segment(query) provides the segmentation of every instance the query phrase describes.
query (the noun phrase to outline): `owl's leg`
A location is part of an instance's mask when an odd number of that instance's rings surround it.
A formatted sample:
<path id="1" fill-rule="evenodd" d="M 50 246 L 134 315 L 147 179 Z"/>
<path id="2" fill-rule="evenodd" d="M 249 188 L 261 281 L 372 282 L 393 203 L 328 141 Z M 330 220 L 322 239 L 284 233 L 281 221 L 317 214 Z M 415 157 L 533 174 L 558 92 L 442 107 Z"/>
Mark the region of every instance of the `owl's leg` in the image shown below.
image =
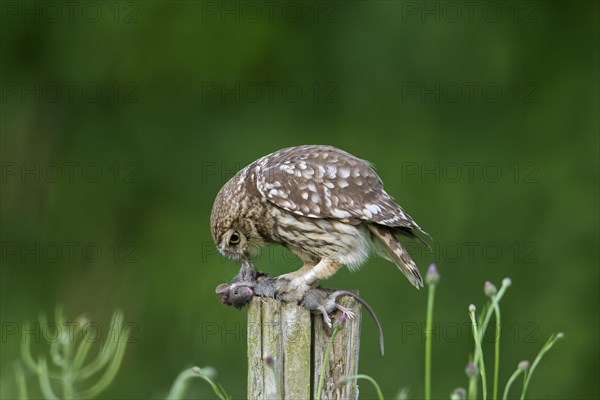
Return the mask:
<path id="1" fill-rule="evenodd" d="M 302 299 L 305 292 L 310 288 L 304 281 L 302 277 L 314 268 L 314 263 L 305 262 L 305 265 L 296 271 L 282 275 L 277 278 L 277 289 L 278 297 L 285 301 L 298 301 Z"/>
<path id="2" fill-rule="evenodd" d="M 316 265 L 311 269 L 304 274 L 299 278 L 306 282 L 307 285 L 309 286 L 318 281 L 326 279 L 334 275 L 342 266 L 338 261 L 332 259 L 324 258 Z"/>
<path id="3" fill-rule="evenodd" d="M 287 283 L 279 287 L 278 292 L 283 294 L 281 298 L 287 301 L 299 300 L 302 299 L 306 291 L 315 283 L 319 280 L 326 279 L 335 274 L 342 266 L 339 262 L 331 259 L 324 258 L 317 264 L 307 270 L 303 274 L 296 277 Z"/>
<path id="4" fill-rule="evenodd" d="M 303 275 L 312 269 L 315 265 L 314 263 L 310 262 L 305 262 L 303 266 L 299 269 L 296 271 L 290 273 L 284 274 L 279 276 L 278 279 L 285 279 L 291 281 Z"/>

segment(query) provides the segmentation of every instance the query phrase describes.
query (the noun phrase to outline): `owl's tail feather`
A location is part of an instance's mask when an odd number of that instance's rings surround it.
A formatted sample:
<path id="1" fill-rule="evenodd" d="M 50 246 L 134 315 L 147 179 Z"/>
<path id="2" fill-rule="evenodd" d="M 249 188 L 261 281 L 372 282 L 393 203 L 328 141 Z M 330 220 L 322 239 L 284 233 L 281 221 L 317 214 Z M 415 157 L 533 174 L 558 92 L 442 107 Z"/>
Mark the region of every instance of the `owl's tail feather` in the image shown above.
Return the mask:
<path id="1" fill-rule="evenodd" d="M 431 251 L 432 250 L 430 244 L 427 242 L 422 238 L 414 233 L 414 232 L 411 228 L 401 227 L 399 228 L 394 228 L 394 232 L 410 238 L 417 241 L 421 244 L 426 247 Z M 417 228 L 420 232 L 424 234 L 431 240 L 431 236 L 420 228 Z"/>
<path id="2" fill-rule="evenodd" d="M 417 289 L 423 286 L 423 279 L 415 263 L 410 256 L 407 250 L 395 236 L 390 228 L 380 226 L 370 223 L 369 228 L 372 233 L 372 237 L 376 252 L 384 258 L 394 263 L 406 277 Z"/>

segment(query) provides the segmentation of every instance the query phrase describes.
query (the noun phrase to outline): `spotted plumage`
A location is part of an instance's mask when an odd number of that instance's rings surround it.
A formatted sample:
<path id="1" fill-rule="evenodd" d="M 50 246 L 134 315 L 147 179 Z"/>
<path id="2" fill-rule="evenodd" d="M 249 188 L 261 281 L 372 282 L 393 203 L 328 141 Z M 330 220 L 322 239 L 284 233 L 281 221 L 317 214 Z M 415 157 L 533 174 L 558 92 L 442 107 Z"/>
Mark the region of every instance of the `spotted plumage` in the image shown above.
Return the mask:
<path id="1" fill-rule="evenodd" d="M 343 264 L 355 270 L 367 259 L 371 249 L 396 264 L 415 287 L 423 286 L 423 280 L 414 262 L 396 235 L 400 234 L 419 239 L 414 232 L 424 232 L 384 189 L 382 182 L 369 163 L 332 146 L 311 145 L 282 149 L 259 159 L 240 171 L 221 189 L 215 201 L 211 217 L 211 231 L 218 248 L 225 256 L 242 260 L 248 259 L 263 246 L 270 243 L 281 244 L 296 254 L 305 262 L 301 270 L 282 276 L 285 283 L 281 289 L 290 293 L 292 298 L 299 296 L 314 282 L 332 276 Z"/>

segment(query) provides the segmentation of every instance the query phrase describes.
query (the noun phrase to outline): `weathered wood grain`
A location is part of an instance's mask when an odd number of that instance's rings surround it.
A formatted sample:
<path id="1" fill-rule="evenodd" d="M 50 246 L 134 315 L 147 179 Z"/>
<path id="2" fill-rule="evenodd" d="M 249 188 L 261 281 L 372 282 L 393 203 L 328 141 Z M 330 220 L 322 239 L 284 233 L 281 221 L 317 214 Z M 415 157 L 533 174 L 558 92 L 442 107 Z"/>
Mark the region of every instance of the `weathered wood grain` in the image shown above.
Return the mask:
<path id="1" fill-rule="evenodd" d="M 294 304 L 271 299 L 257 297 L 251 301 L 248 312 L 248 399 L 315 399 L 323 360 L 332 330 L 324 324 L 321 315 L 312 315 L 308 310 Z M 341 385 L 337 383 L 342 376 L 358 373 L 358 359 L 360 339 L 360 326 L 361 320 L 360 305 L 350 298 L 343 298 L 341 303 L 356 312 L 356 319 L 347 321 L 344 329 L 339 332 L 333 345 L 325 372 L 322 399 L 358 399 L 358 388 L 354 382 Z M 273 357 L 273 365 L 269 366 L 264 362 L 267 356 Z M 340 316 L 339 312 L 332 317 L 334 321 Z"/>

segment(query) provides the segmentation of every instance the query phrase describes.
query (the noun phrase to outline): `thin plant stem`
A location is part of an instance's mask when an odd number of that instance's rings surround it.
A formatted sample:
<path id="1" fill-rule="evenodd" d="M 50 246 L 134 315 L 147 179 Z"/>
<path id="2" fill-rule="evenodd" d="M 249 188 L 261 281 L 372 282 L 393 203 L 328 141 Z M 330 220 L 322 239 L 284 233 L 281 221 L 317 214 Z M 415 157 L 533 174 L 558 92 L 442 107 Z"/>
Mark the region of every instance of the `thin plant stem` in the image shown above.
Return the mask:
<path id="1" fill-rule="evenodd" d="M 25 400 L 28 398 L 27 387 L 24 372 L 21 363 L 17 362 L 16 364 L 15 362 L 15 370 L 16 380 L 18 391 L 18 399 L 21 400 Z"/>
<path id="2" fill-rule="evenodd" d="M 384 398 L 381 390 L 379 386 L 375 380 L 371 377 L 367 375 L 362 374 L 358 374 L 356 375 L 352 375 L 346 376 L 342 379 L 345 381 L 363 379 L 367 380 L 372 383 L 376 391 L 378 400 L 383 400 Z"/>
<path id="3" fill-rule="evenodd" d="M 477 381 L 476 377 L 471 377 L 470 379 L 469 377 L 468 395 L 468 399 L 471 400 L 475 400 L 477 395 Z"/>
<path id="4" fill-rule="evenodd" d="M 64 400 L 70 400 L 74 399 L 73 376 L 71 366 L 71 344 L 69 343 L 69 339 L 63 336 L 64 333 L 61 333 L 61 340 L 64 340 L 60 347 L 62 347 L 63 351 L 63 359 L 61 367 L 61 380 L 63 395 Z"/>
<path id="5" fill-rule="evenodd" d="M 468 378 L 468 386 L 467 399 L 471 400 L 475 400 L 477 396 L 478 384 L 477 380 L 477 376 L 475 373 L 473 376 L 469 376 L 469 374 L 467 374 Z M 474 358 L 470 354 L 469 356 L 468 362 L 467 366 L 472 363 L 476 365 L 474 362 Z M 467 372 L 465 368 L 465 373 Z"/>
<path id="6" fill-rule="evenodd" d="M 218 398 L 222 400 L 229 400 L 231 398 L 220 384 L 215 383 L 212 379 L 202 372 L 202 368 L 194 367 L 180 373 L 176 379 L 171 389 L 167 398 L 169 400 L 176 400 L 181 399 L 187 389 L 188 384 L 191 379 L 198 378 L 205 380 L 211 387 Z"/>
<path id="7" fill-rule="evenodd" d="M 119 342 L 119 337 L 123 323 L 124 316 L 121 310 L 116 310 L 112 316 L 107 337 L 99 353 L 96 358 L 86 365 L 83 365 L 80 370 L 78 370 L 75 377 L 76 381 L 82 381 L 87 379 L 98 372 L 108 364 L 117 349 L 117 345 Z"/>
<path id="8" fill-rule="evenodd" d="M 563 338 L 565 334 L 560 333 L 556 334 L 552 334 L 548 340 L 539 352 L 527 373 L 524 380 L 524 384 L 521 396 L 521 400 L 525 399 L 526 392 L 532 375 L 539 363 L 543 357 L 554 345 L 558 340 Z"/>
<path id="9" fill-rule="evenodd" d="M 496 324 L 495 350 L 494 369 L 493 395 L 493 399 L 497 400 L 498 392 L 499 373 L 500 351 L 501 322 L 500 308 L 496 302 L 493 307 L 494 309 Z"/>
<path id="10" fill-rule="evenodd" d="M 428 294 L 427 312 L 426 321 L 426 329 L 425 333 L 426 337 L 425 350 L 425 400 L 431 400 L 431 357 L 432 335 L 432 326 L 433 310 L 435 294 L 435 284 L 429 285 Z"/>
<path id="11" fill-rule="evenodd" d="M 497 294 L 492 297 L 490 307 L 488 307 L 485 313 L 485 316 L 482 323 L 480 327 L 481 337 L 485 337 L 486 330 L 490 320 L 495 307 L 498 306 L 499 303 L 507 289 L 511 284 L 511 280 L 507 278 L 503 280 L 502 285 Z"/>
<path id="12" fill-rule="evenodd" d="M 187 369 L 179 374 L 176 379 L 172 386 L 170 391 L 167 397 L 168 400 L 180 399 L 183 395 L 187 389 L 188 381 L 195 378 L 199 378 L 199 375 L 192 370 L 194 369 Z"/>
<path id="13" fill-rule="evenodd" d="M 332 335 L 328 343 L 324 357 L 318 384 L 317 395 L 316 399 L 319 400 L 321 399 L 322 392 L 325 372 L 327 366 L 330 353 L 333 343 L 337 334 L 341 328 L 341 325 L 336 324 L 332 333 Z"/>
<path id="14" fill-rule="evenodd" d="M 38 362 L 38 377 L 42 393 L 45 399 L 50 400 L 59 400 L 59 397 L 55 395 L 52 389 L 49 379 L 46 360 L 44 358 L 40 358 Z"/>
<path id="15" fill-rule="evenodd" d="M 503 395 L 502 400 L 507 400 L 510 389 L 513 383 L 524 370 L 520 368 L 517 368 L 510 377 L 506 384 Z"/>
<path id="16" fill-rule="evenodd" d="M 114 379 L 120 367 L 129 338 L 130 333 L 130 329 L 125 329 L 114 339 L 118 341 L 115 346 L 114 356 L 110 360 L 109 364 L 102 375 L 97 382 L 88 389 L 79 393 L 78 398 L 92 398 L 98 396 Z M 107 341 L 112 339 L 106 338 Z"/>
<path id="17" fill-rule="evenodd" d="M 476 319 L 474 306 L 469 308 L 469 314 L 471 319 L 472 325 L 473 334 L 476 348 L 475 347 L 474 362 L 477 366 L 478 363 L 482 382 L 482 386 L 483 398 L 485 400 L 487 399 L 487 394 L 486 375 L 484 362 L 481 344 L 480 332 L 478 328 Z"/>

